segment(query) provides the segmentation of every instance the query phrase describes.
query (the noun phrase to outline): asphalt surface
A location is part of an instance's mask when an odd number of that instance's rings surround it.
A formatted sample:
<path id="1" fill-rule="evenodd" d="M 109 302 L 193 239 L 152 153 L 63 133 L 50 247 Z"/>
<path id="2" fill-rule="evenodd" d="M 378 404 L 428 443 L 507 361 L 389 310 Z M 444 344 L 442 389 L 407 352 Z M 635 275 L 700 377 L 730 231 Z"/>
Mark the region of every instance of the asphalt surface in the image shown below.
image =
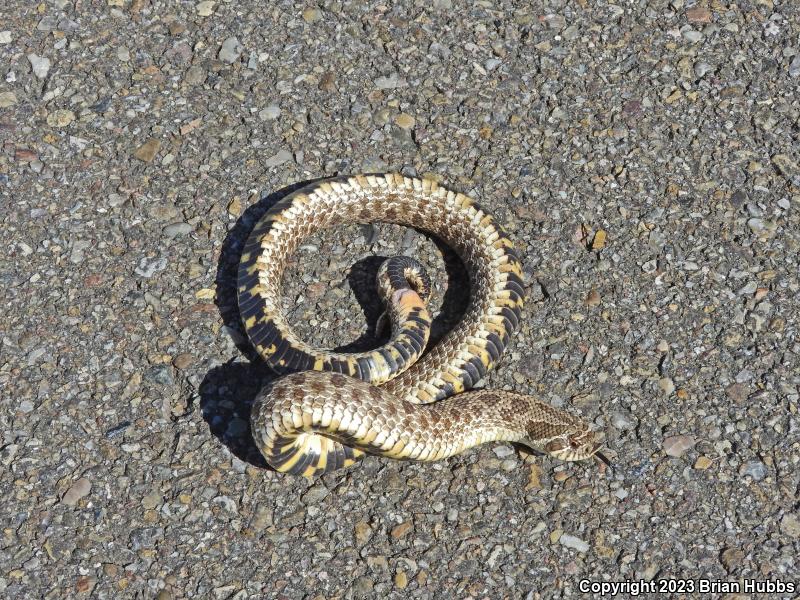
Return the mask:
<path id="1" fill-rule="evenodd" d="M 8 598 L 580 598 L 591 582 L 657 581 L 664 591 L 694 596 L 704 583 L 800 585 L 800 445 L 798 333 L 800 210 L 800 7 L 791 1 L 497 2 L 312 3 L 9 0 L 0 23 L 0 191 L 2 212 L 0 390 L 0 520 L 0 596 Z M 392 170 L 430 177 L 487 205 L 516 241 L 525 264 L 528 298 L 520 332 L 484 386 L 532 393 L 589 419 L 604 433 L 615 470 L 536 458 L 506 444 L 483 447 L 440 463 L 414 464 L 369 457 L 355 467 L 310 481 L 270 472 L 252 444 L 248 421 L 251 400 L 269 374 L 241 336 L 233 279 L 242 242 L 260 214 L 286 192 L 323 176 Z M 371 280 L 380 258 L 403 252 L 424 261 L 434 278 L 438 336 L 447 330 L 463 309 L 463 277 L 434 240 L 399 227 L 352 225 L 309 238 L 286 274 L 286 311 L 303 337 L 323 346 L 361 348 L 377 344 L 372 328 L 379 312 Z"/>

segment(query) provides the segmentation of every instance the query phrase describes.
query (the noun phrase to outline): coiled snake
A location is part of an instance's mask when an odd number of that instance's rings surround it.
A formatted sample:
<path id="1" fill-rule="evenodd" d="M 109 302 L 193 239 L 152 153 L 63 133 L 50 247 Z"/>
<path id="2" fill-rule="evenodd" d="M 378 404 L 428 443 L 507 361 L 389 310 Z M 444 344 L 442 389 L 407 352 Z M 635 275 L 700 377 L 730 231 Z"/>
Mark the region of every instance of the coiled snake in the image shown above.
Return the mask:
<path id="1" fill-rule="evenodd" d="M 585 421 L 529 396 L 510 392 L 482 390 L 468 392 L 498 360 L 519 322 L 524 293 L 521 264 L 510 240 L 492 216 L 467 196 L 447 190 L 431 180 L 385 174 L 325 180 L 300 189 L 275 204 L 256 224 L 243 249 L 238 276 L 238 298 L 241 317 L 251 342 L 269 366 L 283 376 L 261 389 L 253 406 L 251 421 L 253 438 L 269 464 L 279 471 L 310 476 L 350 465 L 368 452 L 398 459 L 429 461 L 443 459 L 485 442 L 505 440 L 523 444 L 538 452 L 569 461 L 595 457 L 607 463 L 593 432 Z M 425 303 L 429 282 L 416 261 L 403 257 L 388 259 L 378 272 L 378 289 L 386 303 L 392 329 L 390 341 L 374 351 L 346 355 L 312 348 L 294 335 L 280 309 L 281 281 L 286 262 L 301 240 L 318 230 L 346 223 L 375 221 L 401 224 L 429 232 L 454 249 L 466 266 L 471 286 L 470 302 L 462 321 L 423 356 L 431 322 Z"/>

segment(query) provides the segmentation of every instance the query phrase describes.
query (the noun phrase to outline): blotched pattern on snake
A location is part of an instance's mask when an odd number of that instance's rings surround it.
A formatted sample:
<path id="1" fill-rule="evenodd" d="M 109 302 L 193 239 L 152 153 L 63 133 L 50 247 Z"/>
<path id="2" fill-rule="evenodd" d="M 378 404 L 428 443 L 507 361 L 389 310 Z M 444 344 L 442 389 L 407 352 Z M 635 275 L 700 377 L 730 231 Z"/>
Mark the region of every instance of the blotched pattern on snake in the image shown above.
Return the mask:
<path id="1" fill-rule="evenodd" d="M 524 294 L 521 265 L 512 243 L 495 219 L 468 196 L 445 189 L 432 180 L 390 174 L 356 176 L 320 181 L 291 194 L 274 205 L 254 227 L 243 250 L 238 275 L 238 306 L 250 341 L 269 366 L 283 375 L 260 391 L 253 406 L 251 421 L 254 440 L 269 464 L 280 471 L 311 476 L 352 464 L 366 453 L 411 460 L 440 460 L 489 441 L 513 441 L 563 460 L 582 460 L 593 456 L 606 463 L 595 434 L 585 421 L 526 394 L 487 390 L 468 391 L 496 364 L 519 323 Z M 281 283 L 285 265 L 302 240 L 320 229 L 351 223 L 389 222 L 416 228 L 438 237 L 458 254 L 470 275 L 470 303 L 460 323 L 432 348 L 426 350 L 431 319 L 426 306 L 429 283 L 423 269 L 411 258 L 389 258 L 379 271 L 377 284 L 391 323 L 391 337 L 384 346 L 368 352 L 349 354 L 335 353 L 310 347 L 295 335 L 281 311 Z"/>

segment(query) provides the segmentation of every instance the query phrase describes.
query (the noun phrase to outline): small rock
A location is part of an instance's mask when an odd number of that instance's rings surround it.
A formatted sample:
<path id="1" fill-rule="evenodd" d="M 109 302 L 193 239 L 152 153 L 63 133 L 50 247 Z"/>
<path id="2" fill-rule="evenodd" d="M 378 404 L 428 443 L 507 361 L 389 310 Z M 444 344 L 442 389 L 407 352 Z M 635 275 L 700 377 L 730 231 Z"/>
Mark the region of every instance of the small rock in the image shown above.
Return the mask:
<path id="1" fill-rule="evenodd" d="M 407 521 L 396 526 L 392 529 L 390 534 L 392 538 L 396 540 L 402 538 L 408 534 L 413 528 L 413 523 Z"/>
<path id="2" fill-rule="evenodd" d="M 613 427 L 621 431 L 632 430 L 635 426 L 635 420 L 629 412 L 625 411 L 615 411 L 610 416 L 610 421 Z"/>
<path id="3" fill-rule="evenodd" d="M 205 0 L 200 2 L 196 6 L 196 10 L 198 15 L 204 17 L 210 16 L 214 11 L 215 1 Z"/>
<path id="4" fill-rule="evenodd" d="M 393 73 L 389 75 L 377 78 L 374 82 L 375 86 L 380 89 L 392 89 L 400 87 L 406 85 L 406 81 L 400 77 L 398 73 Z"/>
<path id="5" fill-rule="evenodd" d="M 743 476 L 750 476 L 755 481 L 761 481 L 767 476 L 768 472 L 766 465 L 760 461 L 749 461 L 740 466 L 739 474 Z"/>
<path id="6" fill-rule="evenodd" d="M 395 119 L 395 124 L 399 127 L 405 130 L 408 130 L 413 128 L 415 124 L 415 120 L 412 116 L 405 113 L 400 113 Z"/>
<path id="7" fill-rule="evenodd" d="M 582 553 L 584 553 L 588 551 L 590 547 L 587 542 L 577 537 L 565 533 L 560 536 L 559 541 L 563 546 L 574 549 Z"/>
<path id="8" fill-rule="evenodd" d="M 742 190 L 738 190 L 731 195 L 730 201 L 732 205 L 738 208 L 742 207 L 748 200 L 748 196 L 746 192 Z"/>
<path id="9" fill-rule="evenodd" d="M 702 39 L 703 35 L 700 31 L 693 30 L 689 29 L 690 30 L 683 31 L 682 35 L 684 39 L 691 43 L 697 43 Z"/>
<path id="10" fill-rule="evenodd" d="M 259 113 L 259 117 L 262 121 L 266 121 L 273 120 L 279 117 L 281 113 L 281 110 L 279 106 L 275 104 L 271 104 L 263 109 Z"/>
<path id="11" fill-rule="evenodd" d="M 733 548 L 728 548 L 722 552 L 720 559 L 723 565 L 729 572 L 735 569 L 742 564 L 745 555 L 741 550 Z"/>
<path id="12" fill-rule="evenodd" d="M 279 166 L 293 159 L 292 153 L 289 150 L 283 149 L 271 157 L 264 161 L 264 166 L 268 168 Z"/>
<path id="13" fill-rule="evenodd" d="M 600 305 L 601 301 L 600 295 L 596 289 L 592 288 L 587 295 L 585 302 L 588 306 L 592 307 Z"/>
<path id="14" fill-rule="evenodd" d="M 163 498 L 161 492 L 153 492 L 145 496 L 142 500 L 142 505 L 146 510 L 150 510 L 154 509 L 161 504 Z"/>
<path id="15" fill-rule="evenodd" d="M 372 556 L 368 556 L 366 560 L 367 564 L 373 572 L 381 571 L 385 572 L 389 572 L 389 567 L 387 557 L 383 555 L 374 555 Z"/>
<path id="16" fill-rule="evenodd" d="M 531 463 L 529 466 L 529 470 L 528 481 L 526 484 L 525 489 L 526 491 L 537 490 L 542 488 L 541 479 L 543 472 L 540 466 L 536 463 Z"/>
<path id="17" fill-rule="evenodd" d="M 510 458 L 503 460 L 500 464 L 500 468 L 505 471 L 508 472 L 514 471 L 517 467 L 518 463 L 515 458 Z"/>
<path id="18" fill-rule="evenodd" d="M 173 358 L 173 364 L 177 369 L 182 370 L 187 368 L 194 362 L 194 358 L 192 354 L 186 353 L 182 353 Z"/>
<path id="19" fill-rule="evenodd" d="M 677 436 L 672 436 L 664 439 L 662 446 L 667 455 L 673 457 L 681 457 L 689 450 L 695 446 L 695 440 L 692 436 L 686 435 L 679 435 Z"/>
<path id="20" fill-rule="evenodd" d="M 212 501 L 215 504 L 219 506 L 229 513 L 238 513 L 238 508 L 236 503 L 231 497 L 224 495 L 220 495 L 213 498 Z"/>
<path id="21" fill-rule="evenodd" d="M 396 587 L 401 589 L 405 589 L 408 583 L 408 579 L 406 573 L 403 571 L 398 571 L 395 576 L 394 580 Z"/>
<path id="22" fill-rule="evenodd" d="M 194 229 L 194 227 L 188 223 L 182 222 L 177 222 L 179 223 L 174 223 L 167 226 L 162 229 L 163 234 L 169 239 L 172 239 L 179 236 L 184 235 L 191 233 Z"/>
<path id="23" fill-rule="evenodd" d="M 71 250 L 70 257 L 70 261 L 74 264 L 79 264 L 83 262 L 85 258 L 85 251 L 92 247 L 93 243 L 87 240 L 79 240 L 74 242 Z"/>
<path id="24" fill-rule="evenodd" d="M 322 14 L 320 10 L 316 8 L 308 8 L 303 11 L 302 16 L 303 20 L 307 23 L 313 23 L 320 20 L 322 18 Z"/>
<path id="25" fill-rule="evenodd" d="M 27 356 L 26 359 L 27 364 L 30 366 L 34 364 L 47 353 L 47 349 L 44 347 L 34 348 Z"/>
<path id="26" fill-rule="evenodd" d="M 743 286 L 737 291 L 737 295 L 752 296 L 758 290 L 758 285 L 755 281 L 751 281 Z"/>
<path id="27" fill-rule="evenodd" d="M 251 523 L 251 527 L 256 531 L 262 531 L 273 524 L 274 516 L 272 509 L 263 505 L 259 505 L 255 510 L 255 514 Z"/>
<path id="28" fill-rule="evenodd" d="M 29 400 L 23 400 L 18 407 L 19 411 L 25 414 L 32 412 L 35 408 L 34 404 Z"/>
<path id="29" fill-rule="evenodd" d="M 329 495 L 330 491 L 323 485 L 319 484 L 313 487 L 312 487 L 301 496 L 301 498 L 305 504 L 313 504 L 318 503 L 325 499 Z"/>
<path id="30" fill-rule="evenodd" d="M 202 66 L 198 65 L 194 65 L 189 68 L 184 76 L 183 80 L 184 84 L 189 85 L 197 85 L 202 84 L 205 80 L 207 76 L 206 71 Z"/>
<path id="31" fill-rule="evenodd" d="M 664 377 L 659 380 L 658 385 L 662 392 L 667 396 L 671 395 L 675 389 L 674 383 L 672 379 L 668 377 Z"/>
<path id="32" fill-rule="evenodd" d="M 54 15 L 47 15 L 40 20 L 37 25 L 37 30 L 42 31 L 53 31 L 57 29 L 58 25 L 58 16 Z"/>
<path id="33" fill-rule="evenodd" d="M 713 464 L 712 460 L 705 456 L 699 456 L 694 464 L 694 468 L 700 470 L 705 470 L 709 468 Z"/>
<path id="34" fill-rule="evenodd" d="M 70 506 L 74 506 L 82 498 L 86 496 L 90 493 L 92 485 L 90 480 L 82 477 L 73 483 L 71 487 L 62 498 L 62 502 Z"/>
<path id="35" fill-rule="evenodd" d="M 0 92 L 0 108 L 7 108 L 16 104 L 17 101 L 15 93 L 10 91 L 6 91 L 4 92 Z"/>
<path id="36" fill-rule="evenodd" d="M 143 145 L 138 148 L 134 154 L 136 158 L 144 162 L 151 162 L 160 149 L 161 141 L 155 138 L 149 138 Z"/>
<path id="37" fill-rule="evenodd" d="M 363 576 L 356 579 L 353 585 L 353 591 L 354 597 L 365 597 L 371 593 L 374 587 L 374 584 L 370 578 L 365 576 Z"/>
<path id="38" fill-rule="evenodd" d="M 148 382 L 166 386 L 175 384 L 171 368 L 165 365 L 156 365 L 146 370 L 144 374 L 144 379 Z"/>
<path id="39" fill-rule="evenodd" d="M 604 229 L 599 229 L 595 234 L 591 246 L 591 250 L 598 250 L 602 249 L 606 246 L 607 240 L 607 233 Z"/>
<path id="40" fill-rule="evenodd" d="M 511 446 L 505 445 L 501 445 L 494 448 L 493 450 L 497 457 L 502 459 L 514 455 L 514 450 Z"/>
<path id="41" fill-rule="evenodd" d="M 712 13 L 708 8 L 700 7 L 694 7 L 687 10 L 686 13 L 687 20 L 691 23 L 710 23 L 712 18 Z"/>
<path id="42" fill-rule="evenodd" d="M 772 162 L 784 176 L 794 178 L 792 177 L 800 176 L 800 167 L 788 154 L 776 154 L 771 157 Z"/>
<path id="43" fill-rule="evenodd" d="M 3 30 L 5 31 L 0 31 L 0 44 L 4 44 L 3 45 L 11 43 L 13 39 L 11 30 Z"/>
<path id="44" fill-rule="evenodd" d="M 74 121 L 76 117 L 75 113 L 66 109 L 58 109 L 47 115 L 47 124 L 53 127 L 66 127 Z"/>
<path id="45" fill-rule="evenodd" d="M 50 60 L 48 58 L 39 56 L 33 53 L 27 55 L 28 60 L 30 63 L 35 76 L 40 79 L 44 79 L 48 74 L 51 64 Z"/>
<path id="46" fill-rule="evenodd" d="M 726 388 L 726 393 L 729 398 L 738 404 L 745 402 L 749 394 L 749 386 L 742 383 L 736 383 L 731 385 Z"/>
<path id="47" fill-rule="evenodd" d="M 800 76 L 800 53 L 794 57 L 789 66 L 788 72 L 791 77 L 796 77 Z"/>
<path id="48" fill-rule="evenodd" d="M 238 60 L 244 49 L 243 45 L 239 42 L 237 38 L 232 36 L 223 41 L 218 57 L 222 61 L 231 64 Z"/>
<path id="49" fill-rule="evenodd" d="M 164 529 L 161 527 L 144 527 L 132 530 L 129 536 L 131 547 L 134 551 L 138 551 L 144 549 L 154 548 L 157 544 L 159 540 L 163 539 L 164 535 Z"/>
<path id="50" fill-rule="evenodd" d="M 797 514 L 786 513 L 783 517 L 780 523 L 781 532 L 793 538 L 800 538 L 800 519 Z"/>
<path id="51" fill-rule="evenodd" d="M 372 529 L 366 521 L 358 521 L 354 527 L 354 533 L 358 546 L 362 546 L 368 541 L 372 534 Z"/>
<path id="52" fill-rule="evenodd" d="M 135 273 L 145 278 L 151 278 L 156 273 L 167 267 L 167 259 L 163 258 L 153 259 L 143 258 L 135 269 Z"/>
<path id="53" fill-rule="evenodd" d="M 693 69 L 696 77 L 701 78 L 706 74 L 712 70 L 712 66 L 704 61 L 699 61 L 694 64 Z"/>

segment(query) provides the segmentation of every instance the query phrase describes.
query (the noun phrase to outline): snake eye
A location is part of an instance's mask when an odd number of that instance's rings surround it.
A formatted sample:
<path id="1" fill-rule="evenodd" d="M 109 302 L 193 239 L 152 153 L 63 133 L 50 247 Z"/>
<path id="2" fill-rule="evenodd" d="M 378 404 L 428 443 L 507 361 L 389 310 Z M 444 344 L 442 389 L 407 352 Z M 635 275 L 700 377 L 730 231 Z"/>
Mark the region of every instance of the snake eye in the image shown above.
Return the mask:
<path id="1" fill-rule="evenodd" d="M 574 438 L 569 438 L 569 443 L 571 448 L 575 449 L 579 448 L 582 444 Z"/>

